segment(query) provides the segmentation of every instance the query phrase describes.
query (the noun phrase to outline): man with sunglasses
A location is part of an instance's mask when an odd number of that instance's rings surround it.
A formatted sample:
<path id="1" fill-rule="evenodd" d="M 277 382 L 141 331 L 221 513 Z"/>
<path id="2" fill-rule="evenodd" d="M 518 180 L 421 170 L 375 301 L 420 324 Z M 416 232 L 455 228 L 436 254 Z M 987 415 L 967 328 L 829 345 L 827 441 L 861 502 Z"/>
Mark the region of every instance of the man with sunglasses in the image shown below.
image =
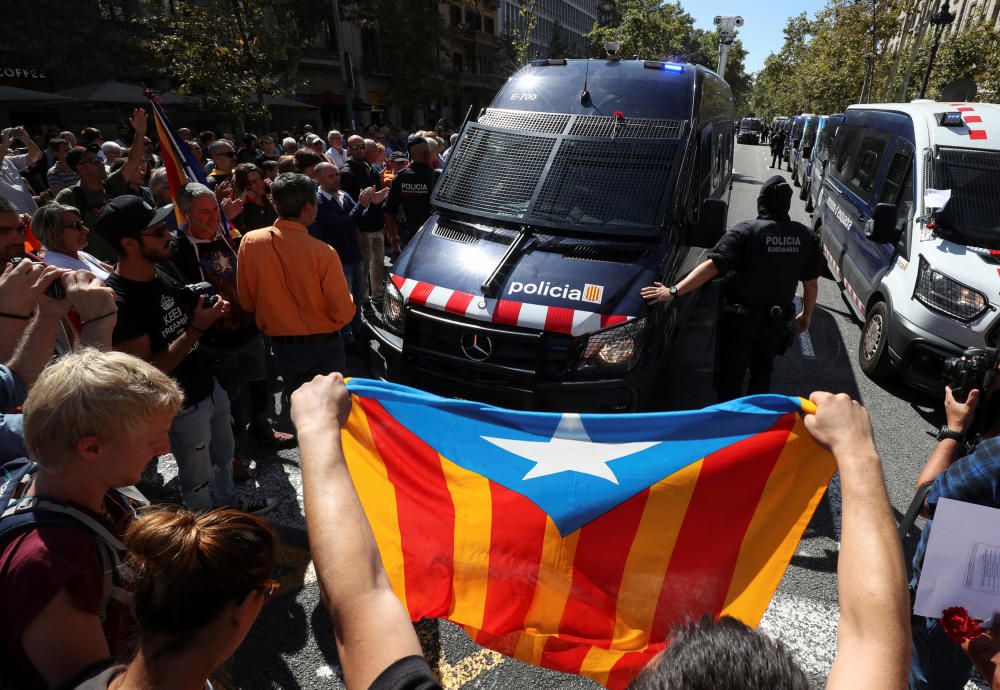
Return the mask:
<path id="1" fill-rule="evenodd" d="M 129 121 L 136 133 L 125 164 L 114 174 L 115 180 L 110 183 L 104 163 L 101 159 L 101 149 L 96 143 L 83 147 L 74 147 L 66 156 L 67 165 L 79 176 L 79 182 L 60 191 L 55 200 L 59 204 L 75 208 L 80 212 L 84 225 L 93 228 L 99 212 L 109 200 L 121 194 L 128 193 L 128 180 L 133 179 L 144 160 L 144 141 L 148 119 L 146 111 L 137 107 Z M 88 245 L 89 252 L 102 261 L 113 264 L 117 259 L 117 250 L 94 232 Z"/>
<path id="2" fill-rule="evenodd" d="M 210 145 L 209 151 L 214 167 L 207 177 L 207 186 L 214 190 L 220 183 L 232 180 L 234 169 L 237 163 L 237 155 L 231 143 L 225 139 L 218 139 Z"/>
<path id="3" fill-rule="evenodd" d="M 219 298 L 209 307 L 204 296 L 196 296 L 157 267 L 157 262 L 169 260 L 176 252 L 176 241 L 167 229 L 166 220 L 174 211 L 170 206 L 156 210 L 135 196 L 125 195 L 112 200 L 100 212 L 94 227 L 121 255 L 116 269 L 106 282 L 117 294 L 118 318 L 112 339 L 114 348 L 150 362 L 176 379 L 184 395 L 182 410 L 174 419 L 169 432 L 172 452 L 178 466 L 182 499 L 188 510 L 212 509 L 213 504 L 234 506 L 258 514 L 269 512 L 277 502 L 273 499 L 239 498 L 233 479 L 234 436 L 230 423 L 230 399 L 213 376 L 209 361 L 196 346 L 204 333 L 230 310 L 229 302 Z"/>

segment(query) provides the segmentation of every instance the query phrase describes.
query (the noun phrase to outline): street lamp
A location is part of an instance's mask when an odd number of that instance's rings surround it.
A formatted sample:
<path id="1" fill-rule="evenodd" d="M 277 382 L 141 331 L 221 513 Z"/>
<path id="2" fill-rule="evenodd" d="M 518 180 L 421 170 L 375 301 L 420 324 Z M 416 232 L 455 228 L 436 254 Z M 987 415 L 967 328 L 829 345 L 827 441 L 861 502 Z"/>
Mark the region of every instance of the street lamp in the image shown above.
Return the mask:
<path id="1" fill-rule="evenodd" d="M 949 11 L 949 0 L 944 0 L 940 10 L 930 17 L 930 22 L 934 29 L 935 33 L 927 67 L 919 96 L 920 99 L 925 98 L 926 91 L 936 55 L 938 50 L 941 36 L 945 27 L 951 25 L 955 19 L 955 15 Z"/>

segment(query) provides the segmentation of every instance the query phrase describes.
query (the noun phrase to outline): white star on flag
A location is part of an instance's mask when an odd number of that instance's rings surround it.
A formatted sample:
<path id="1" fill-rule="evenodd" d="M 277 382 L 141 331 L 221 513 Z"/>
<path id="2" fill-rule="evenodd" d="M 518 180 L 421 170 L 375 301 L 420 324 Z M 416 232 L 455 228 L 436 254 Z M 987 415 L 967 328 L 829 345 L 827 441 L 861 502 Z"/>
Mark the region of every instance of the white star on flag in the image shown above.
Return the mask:
<path id="1" fill-rule="evenodd" d="M 659 444 L 659 442 L 605 443 L 590 441 L 579 414 L 567 413 L 562 415 L 560 422 L 551 439 L 547 441 L 535 441 L 482 437 L 486 441 L 511 453 L 536 463 L 521 479 L 526 480 L 566 472 L 575 472 L 601 478 L 617 485 L 618 480 L 607 463 L 613 460 L 637 453 Z"/>

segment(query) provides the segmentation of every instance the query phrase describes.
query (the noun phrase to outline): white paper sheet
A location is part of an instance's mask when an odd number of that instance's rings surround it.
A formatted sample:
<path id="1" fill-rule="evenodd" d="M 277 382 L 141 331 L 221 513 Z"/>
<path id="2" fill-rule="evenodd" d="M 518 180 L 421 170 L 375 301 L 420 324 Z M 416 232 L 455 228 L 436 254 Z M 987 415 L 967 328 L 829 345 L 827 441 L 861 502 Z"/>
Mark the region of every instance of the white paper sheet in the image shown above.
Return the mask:
<path id="1" fill-rule="evenodd" d="M 949 499 L 941 499 L 937 504 L 917 591 L 914 612 L 927 617 L 940 618 L 943 610 L 954 605 L 964 607 L 973 618 L 988 620 L 1000 610 L 1000 510 Z"/>
<path id="2" fill-rule="evenodd" d="M 950 189 L 943 190 L 930 188 L 926 188 L 924 194 L 924 204 L 925 208 L 943 209 L 951 198 L 952 192 Z"/>

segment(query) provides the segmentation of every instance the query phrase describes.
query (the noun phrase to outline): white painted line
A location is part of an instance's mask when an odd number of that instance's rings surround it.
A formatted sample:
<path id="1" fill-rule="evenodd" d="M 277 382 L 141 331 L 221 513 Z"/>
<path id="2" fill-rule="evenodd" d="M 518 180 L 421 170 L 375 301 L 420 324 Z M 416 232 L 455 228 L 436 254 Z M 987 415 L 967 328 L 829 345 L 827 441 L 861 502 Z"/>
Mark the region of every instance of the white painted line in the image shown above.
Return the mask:
<path id="1" fill-rule="evenodd" d="M 316 669 L 315 673 L 317 677 L 322 678 L 331 678 L 334 676 L 334 672 L 332 668 L 328 665 L 324 665 Z"/>

